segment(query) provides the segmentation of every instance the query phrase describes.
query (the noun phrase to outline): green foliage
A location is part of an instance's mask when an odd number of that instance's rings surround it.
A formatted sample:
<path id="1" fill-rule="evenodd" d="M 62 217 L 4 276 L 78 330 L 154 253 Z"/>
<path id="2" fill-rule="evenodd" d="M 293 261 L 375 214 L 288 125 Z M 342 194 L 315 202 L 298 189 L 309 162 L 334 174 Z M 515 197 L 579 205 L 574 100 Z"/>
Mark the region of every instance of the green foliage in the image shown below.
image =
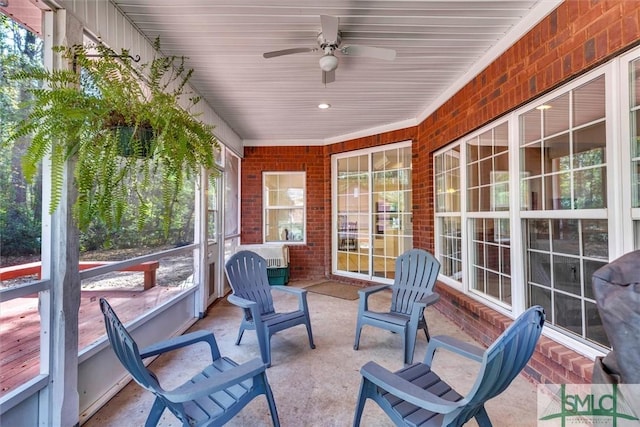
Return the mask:
<path id="1" fill-rule="evenodd" d="M 41 63 L 42 51 L 42 41 L 4 15 L 0 14 L 0 226 L 0 249 L 3 255 L 21 256 L 34 254 L 40 251 L 41 205 L 41 181 L 39 173 L 32 183 L 27 183 L 22 173 L 20 162 L 24 154 L 28 141 L 24 138 L 10 143 L 6 142 L 13 125 L 23 119 L 27 113 L 24 109 L 19 108 L 19 102 L 30 97 L 29 90 L 39 87 L 39 81 L 9 81 L 8 76 L 20 69 L 37 66 Z"/>
<path id="2" fill-rule="evenodd" d="M 149 220 L 144 224 L 137 224 L 137 212 L 125 212 L 122 219 L 122 226 L 117 229 L 109 229 L 100 219 L 96 219 L 84 232 L 80 233 L 80 252 L 110 249 L 165 247 L 170 247 L 193 242 L 194 230 L 194 215 L 195 211 L 194 204 L 196 187 L 192 182 L 186 182 L 171 209 L 173 216 L 172 225 L 168 232 L 162 229 L 162 205 L 159 198 L 160 186 L 156 185 L 151 190 L 143 207 L 148 210 L 145 214 Z"/>
<path id="3" fill-rule="evenodd" d="M 153 219 L 149 196 L 150 191 L 159 181 L 161 190 L 161 225 L 166 235 L 170 231 L 176 198 L 184 185 L 203 168 L 213 172 L 214 152 L 218 146 L 210 125 L 204 124 L 188 111 L 199 101 L 185 90 L 192 71 L 184 68 L 184 58 L 156 56 L 151 62 L 138 66 L 124 51 L 119 54 L 101 45 L 65 47 L 54 49 L 79 70 L 44 70 L 38 67 L 26 67 L 9 76 L 15 81 L 42 81 L 45 87 L 29 89 L 34 99 L 28 103 L 30 114 L 18 123 L 7 140 L 11 142 L 30 135 L 32 139 L 22 159 L 23 172 L 27 180 L 33 180 L 43 159 L 50 155 L 51 163 L 51 213 L 59 206 L 63 191 L 65 166 L 70 158 L 75 165 L 74 183 L 78 193 L 73 212 L 81 231 L 88 230 L 92 223 L 114 230 L 131 212 L 135 213 L 139 230 Z M 133 128 L 126 141 L 134 155 L 127 157 L 121 155 L 122 125 Z M 145 147 L 136 134 L 142 128 L 152 128 L 153 136 L 150 147 Z M 181 100 L 190 104 L 186 110 L 180 106 Z"/>
<path id="4" fill-rule="evenodd" d="M 32 210 L 24 206 L 10 206 L 0 222 L 0 229 L 2 229 L 2 246 L 3 254 L 22 255 L 30 255 L 40 253 L 41 220 L 39 215 L 34 217 Z"/>

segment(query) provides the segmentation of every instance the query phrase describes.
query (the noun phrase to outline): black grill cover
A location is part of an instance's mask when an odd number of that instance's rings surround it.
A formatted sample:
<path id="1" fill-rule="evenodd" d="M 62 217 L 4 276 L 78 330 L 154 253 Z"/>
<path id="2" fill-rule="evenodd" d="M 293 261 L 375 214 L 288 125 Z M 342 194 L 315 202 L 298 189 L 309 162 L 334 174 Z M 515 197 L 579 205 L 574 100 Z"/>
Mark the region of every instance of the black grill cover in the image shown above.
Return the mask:
<path id="1" fill-rule="evenodd" d="M 615 383 L 640 384 L 640 250 L 626 254 L 599 269 L 592 276 L 592 283 L 599 313 L 606 333 L 613 350 L 605 357 L 595 361 L 593 383 Z"/>

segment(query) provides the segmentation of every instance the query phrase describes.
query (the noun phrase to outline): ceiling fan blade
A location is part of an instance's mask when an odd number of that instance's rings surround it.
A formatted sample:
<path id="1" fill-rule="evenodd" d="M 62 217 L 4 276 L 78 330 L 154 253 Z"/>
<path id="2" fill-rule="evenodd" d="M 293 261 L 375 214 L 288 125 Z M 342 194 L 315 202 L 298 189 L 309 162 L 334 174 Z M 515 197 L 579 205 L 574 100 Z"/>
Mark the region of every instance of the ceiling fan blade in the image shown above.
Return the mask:
<path id="1" fill-rule="evenodd" d="M 335 81 L 335 70 L 331 70 L 333 71 L 322 71 L 322 83 L 326 85 L 327 84 Z"/>
<path id="2" fill-rule="evenodd" d="M 302 53 L 313 52 L 317 50 L 316 48 L 291 48 L 287 49 L 263 53 L 263 58 L 267 59 L 270 58 L 298 53 Z"/>
<path id="3" fill-rule="evenodd" d="M 385 60 L 394 60 L 396 56 L 396 51 L 392 49 L 372 47 L 370 46 L 355 45 L 352 45 L 341 48 L 340 50 L 344 55 L 351 56 L 357 56 L 368 57 Z"/>
<path id="4" fill-rule="evenodd" d="M 325 40 L 329 44 L 336 44 L 338 37 L 338 32 L 339 18 L 333 16 L 325 15 L 320 15 L 321 21 L 322 34 Z"/>

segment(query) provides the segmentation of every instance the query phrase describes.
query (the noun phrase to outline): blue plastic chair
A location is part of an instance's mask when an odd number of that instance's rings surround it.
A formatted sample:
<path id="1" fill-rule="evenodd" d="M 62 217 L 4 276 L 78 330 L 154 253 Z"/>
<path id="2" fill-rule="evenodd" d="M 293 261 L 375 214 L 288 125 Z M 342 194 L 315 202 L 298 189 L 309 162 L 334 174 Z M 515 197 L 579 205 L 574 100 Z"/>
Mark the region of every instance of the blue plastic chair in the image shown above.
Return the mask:
<path id="1" fill-rule="evenodd" d="M 358 350 L 362 326 L 369 325 L 402 334 L 404 353 L 404 360 L 406 364 L 412 364 L 418 327 L 423 329 L 428 342 L 430 337 L 427 324 L 424 315 L 425 308 L 437 302 L 440 297 L 433 289 L 440 269 L 440 263 L 427 251 L 420 249 L 412 249 L 403 253 L 396 259 L 395 270 L 395 277 L 393 285 L 378 285 L 359 290 L 359 305 L 354 346 L 354 350 Z M 373 294 L 389 288 L 392 288 L 391 306 L 389 312 L 377 312 L 368 309 L 368 298 Z"/>
<path id="2" fill-rule="evenodd" d="M 112 347 L 117 357 L 138 384 L 153 393 L 156 397 L 145 424 L 146 427 L 156 426 L 165 409 L 171 411 L 181 422 L 183 427 L 206 426 L 220 426 L 228 421 L 258 395 L 264 394 L 268 402 L 274 427 L 280 425 L 274 398 L 266 376 L 266 365 L 258 358 L 239 365 L 227 357 L 221 357 L 214 335 L 205 331 L 193 332 L 157 343 L 139 351 L 137 345 L 106 300 L 101 297 L 100 304 L 104 317 L 107 334 Z M 212 362 L 197 375 L 180 386 L 170 390 L 163 389 L 155 375 L 145 367 L 142 360 L 199 342 L 207 342 L 210 347 Z"/>
<path id="3" fill-rule="evenodd" d="M 256 330 L 263 362 L 271 366 L 271 349 L 270 344 L 271 336 L 280 331 L 299 325 L 305 325 L 311 349 L 315 349 L 312 332 L 307 301 L 307 291 L 303 289 L 280 286 L 271 286 L 268 281 L 267 266 L 266 260 L 259 255 L 251 251 L 242 250 L 231 256 L 225 266 L 225 272 L 233 293 L 228 297 L 228 301 L 244 310 L 244 314 L 236 342 L 238 346 L 245 330 Z M 298 297 L 298 310 L 290 312 L 280 313 L 275 310 L 272 294 L 272 290 L 290 293 Z"/>
<path id="4" fill-rule="evenodd" d="M 366 399 L 373 399 L 397 426 L 461 426 L 474 417 L 481 427 L 492 425 L 484 406 L 485 402 L 503 392 L 526 365 L 533 354 L 544 324 L 545 315 L 542 306 L 533 306 L 516 319 L 486 351 L 482 349 L 448 336 L 433 337 L 429 342 L 424 362 L 413 364 L 393 373 L 373 362 L 369 362 L 361 368 L 362 381 L 353 426 L 359 426 Z M 482 363 L 478 376 L 473 387 L 466 396 L 460 395 L 436 374 L 431 369 L 434 354 L 439 347 L 445 349 Z"/>

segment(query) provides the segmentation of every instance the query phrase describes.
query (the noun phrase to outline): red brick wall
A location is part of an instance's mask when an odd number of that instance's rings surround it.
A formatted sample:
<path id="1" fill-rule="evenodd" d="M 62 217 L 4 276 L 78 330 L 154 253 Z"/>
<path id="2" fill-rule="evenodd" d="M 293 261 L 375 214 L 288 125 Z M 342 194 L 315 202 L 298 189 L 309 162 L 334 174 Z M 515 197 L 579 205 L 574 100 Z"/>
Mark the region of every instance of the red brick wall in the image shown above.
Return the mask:
<path id="1" fill-rule="evenodd" d="M 322 147 L 295 146 L 291 147 L 246 147 L 242 161 L 241 176 L 241 244 L 262 243 L 262 172 L 273 171 L 305 171 L 307 178 L 307 245 L 291 245 L 289 249 L 290 255 L 290 271 L 292 280 L 307 279 L 317 279 L 330 276 L 331 268 L 331 155 L 344 152 L 396 142 L 415 140 L 417 127 L 399 130 Z"/>
<path id="2" fill-rule="evenodd" d="M 292 279 L 328 276 L 330 271 L 331 218 L 330 154 L 407 140 L 413 140 L 413 203 L 414 245 L 433 251 L 434 210 L 432 156 L 433 152 L 487 123 L 640 43 L 640 0 L 617 1 L 569 0 L 561 5 L 428 117 L 417 127 L 347 141 L 320 148 L 312 147 L 282 147 L 246 148 L 242 168 L 242 243 L 261 242 L 261 172 L 267 170 L 308 170 L 308 245 L 291 249 Z M 527 369 L 529 375 L 539 381 L 554 382 L 575 382 L 579 379 L 590 379 L 592 362 L 550 340 L 542 339 L 539 351 Z M 457 322 L 461 319 L 477 319 L 468 323 L 492 339 L 503 329 L 508 319 L 462 295 L 445 291 L 443 312 Z M 453 312 L 444 309 L 447 299 L 451 303 L 457 300 L 468 301 Z"/>
<path id="3" fill-rule="evenodd" d="M 330 167 L 326 171 L 326 147 L 293 146 L 295 147 L 246 147 L 244 151 L 245 157 L 242 161 L 241 172 L 241 244 L 262 243 L 263 208 L 262 203 L 262 172 L 285 171 L 306 171 L 307 195 L 306 225 L 307 245 L 291 245 L 289 249 L 290 261 L 290 276 L 292 280 L 325 276 L 325 266 L 330 266 L 325 249 L 330 221 L 330 193 L 327 189 L 330 183 Z"/>

